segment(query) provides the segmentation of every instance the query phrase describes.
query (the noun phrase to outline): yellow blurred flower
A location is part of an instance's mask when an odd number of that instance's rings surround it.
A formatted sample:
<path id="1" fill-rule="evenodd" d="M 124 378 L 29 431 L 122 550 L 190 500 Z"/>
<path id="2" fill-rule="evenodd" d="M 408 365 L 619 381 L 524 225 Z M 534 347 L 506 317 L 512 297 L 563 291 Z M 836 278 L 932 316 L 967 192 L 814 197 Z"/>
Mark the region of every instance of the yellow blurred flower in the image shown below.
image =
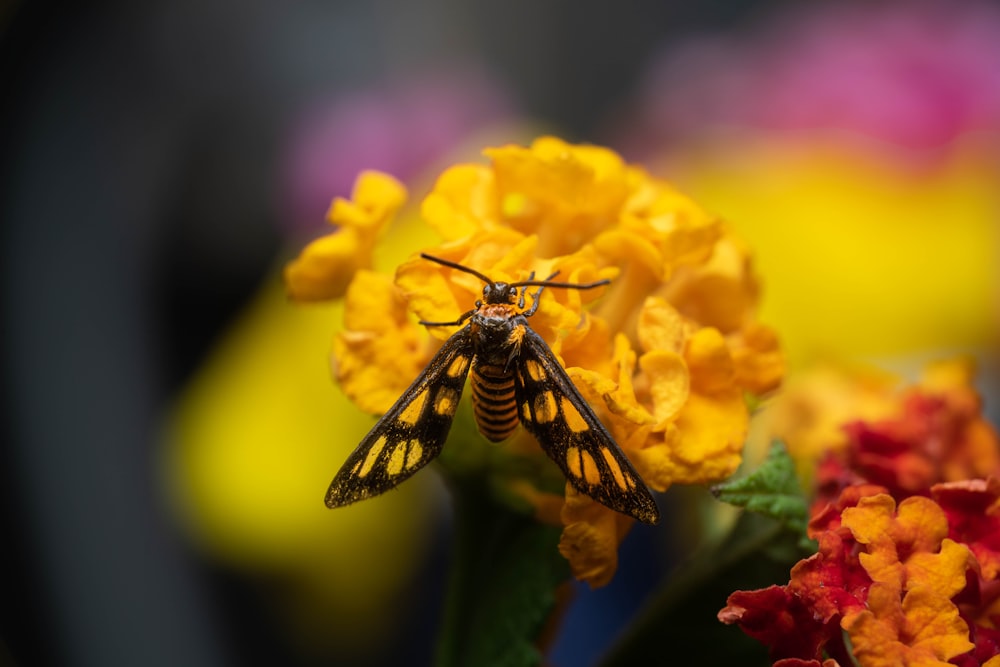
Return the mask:
<path id="1" fill-rule="evenodd" d="M 383 499 L 331 514 L 321 502 L 331 474 L 372 423 L 332 386 L 323 355 L 328 345 L 331 325 L 342 316 L 342 304 L 291 307 L 276 277 L 238 321 L 190 383 L 175 408 L 164 458 L 167 484 L 183 527 L 197 546 L 222 563 L 252 577 L 268 579 L 287 632 L 309 651 L 332 644 L 340 654 L 353 651 L 363 655 L 392 622 L 393 603 L 412 577 L 426 546 L 428 517 L 433 496 L 431 478 L 420 479 Z"/>
<path id="2" fill-rule="evenodd" d="M 424 478 L 382 499 L 331 514 L 321 502 L 331 474 L 371 426 L 372 420 L 332 385 L 325 359 L 332 327 L 344 317 L 344 303 L 311 303 L 305 307 L 290 304 L 275 274 L 225 336 L 182 393 L 169 424 L 164 460 L 167 486 L 183 526 L 195 543 L 218 561 L 247 574 L 278 582 L 272 589 L 286 630 L 305 652 L 336 651 L 340 656 L 371 653 L 371 644 L 393 624 L 393 604 L 412 577 L 427 544 L 427 523 L 434 497 L 432 477 Z M 357 276 L 380 276 L 364 267 L 398 264 L 401 258 L 377 242 L 405 200 L 405 189 L 389 176 L 368 171 L 359 177 L 352 200 L 334 200 L 328 218 L 340 228 L 308 246 L 302 257 L 286 269 L 286 286 L 298 300 L 311 301 L 343 292 Z M 403 220 L 393 225 L 393 237 L 408 239 L 421 233 Z M 393 304 L 385 303 L 368 322 L 385 319 Z M 353 310 L 351 325 L 362 326 L 357 317 L 373 310 Z M 367 293 L 380 293 L 359 279 Z"/>
<path id="3" fill-rule="evenodd" d="M 755 255 L 766 269 L 767 293 L 760 316 L 779 327 L 792 368 L 803 368 L 825 359 L 919 359 L 956 350 L 991 352 L 1000 340 L 1000 260 L 1000 228 L 995 221 L 1000 205 L 995 134 L 973 134 L 935 154 L 940 160 L 914 166 L 909 153 L 853 135 L 816 132 L 753 132 L 747 130 L 701 139 L 670 157 L 679 183 L 700 200 L 732 219 L 735 231 L 754 241 Z"/>
<path id="4" fill-rule="evenodd" d="M 568 144 L 553 137 L 541 137 L 529 147 L 510 145 L 485 150 L 489 165 L 458 164 L 443 173 L 420 207 L 425 222 L 445 240 L 439 247 L 410 247 L 474 269 L 498 281 L 512 282 L 559 271 L 559 280 L 582 283 L 613 278 L 606 292 L 548 289 L 531 321 L 649 486 L 661 492 L 673 483 L 705 483 L 729 476 L 738 466 L 749 419 L 744 394 L 773 390 L 783 375 L 783 362 L 774 333 L 754 319 L 759 289 L 751 270 L 748 253 L 719 220 L 669 186 L 605 148 Z M 307 275 L 289 270 L 289 294 L 334 292 L 313 283 L 313 276 L 354 274 L 346 288 L 345 325 L 333 344 L 336 375 L 346 394 L 366 411 L 384 412 L 413 379 L 451 330 L 432 326 L 424 335 L 415 320 L 452 322 L 482 296 L 480 279 L 418 258 L 400 264 L 393 283 L 387 275 L 357 270 L 357 263 L 321 268 Z M 617 548 L 633 521 L 578 493 L 567 483 L 561 519 L 565 527 L 560 547 L 576 577 L 598 586 L 608 583 L 616 568 Z M 507 488 L 535 506 L 539 517 L 553 518 L 554 494 L 508 479 Z M 508 456 L 542 456 L 531 436 L 521 428 L 505 449 Z M 344 262 L 336 257 L 315 255 L 308 247 L 303 253 L 310 261 Z M 463 428 L 462 438 L 480 437 Z"/>

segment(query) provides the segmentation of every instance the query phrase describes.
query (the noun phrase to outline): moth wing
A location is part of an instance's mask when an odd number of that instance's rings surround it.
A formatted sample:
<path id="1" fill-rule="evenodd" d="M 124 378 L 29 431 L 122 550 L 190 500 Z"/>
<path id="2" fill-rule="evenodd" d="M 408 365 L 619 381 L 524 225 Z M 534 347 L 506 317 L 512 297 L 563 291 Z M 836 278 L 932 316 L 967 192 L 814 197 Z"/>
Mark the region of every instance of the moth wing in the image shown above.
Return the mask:
<path id="1" fill-rule="evenodd" d="M 543 450 L 556 462 L 572 485 L 580 492 L 614 510 L 631 516 L 644 523 L 655 524 L 659 519 L 659 512 L 654 499 L 633 466 L 582 396 L 543 339 L 524 323 L 525 332 L 516 364 L 515 388 L 522 425 L 536 437 Z"/>
<path id="2" fill-rule="evenodd" d="M 350 455 L 333 480 L 326 494 L 325 504 L 331 508 L 347 505 L 382 493 L 394 487 L 438 456 L 448 435 L 473 358 L 471 328 L 467 326 L 449 338 L 423 371 L 377 423 Z"/>

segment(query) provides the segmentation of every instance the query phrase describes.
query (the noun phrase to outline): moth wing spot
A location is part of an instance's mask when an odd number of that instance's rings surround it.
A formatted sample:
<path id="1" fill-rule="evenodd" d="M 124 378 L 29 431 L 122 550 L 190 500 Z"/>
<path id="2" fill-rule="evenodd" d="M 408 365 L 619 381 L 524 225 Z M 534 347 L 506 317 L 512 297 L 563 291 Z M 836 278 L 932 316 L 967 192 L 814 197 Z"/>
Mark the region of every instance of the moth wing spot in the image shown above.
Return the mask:
<path id="1" fill-rule="evenodd" d="M 367 476 L 371 470 L 386 444 L 387 440 L 386 436 L 382 434 L 375 442 L 369 450 L 360 468 L 357 472 L 358 478 L 363 478 Z"/>
<path id="2" fill-rule="evenodd" d="M 531 417 L 529 404 L 526 400 L 521 406 L 521 413 L 522 419 L 526 422 L 531 422 Z"/>
<path id="3" fill-rule="evenodd" d="M 555 397 L 551 391 L 545 391 L 535 397 L 534 403 L 535 419 L 538 423 L 547 423 L 553 421 L 557 415 L 557 407 Z"/>
<path id="4" fill-rule="evenodd" d="M 528 374 L 534 382 L 542 382 L 546 377 L 544 369 L 535 360 L 528 359 L 525 364 Z"/>
<path id="5" fill-rule="evenodd" d="M 601 481 L 600 471 L 595 460 L 591 454 L 585 450 L 581 450 L 580 457 L 582 461 L 583 477 L 587 483 L 592 486 L 598 486 Z"/>
<path id="6" fill-rule="evenodd" d="M 446 371 L 447 375 L 452 378 L 457 378 L 464 374 L 470 362 L 470 358 L 464 355 L 460 355 L 453 359 Z"/>
<path id="7" fill-rule="evenodd" d="M 589 426 L 573 403 L 568 397 L 563 396 L 560 401 L 560 405 L 564 420 L 569 429 L 575 433 L 581 433 L 588 430 Z"/>
<path id="8" fill-rule="evenodd" d="M 406 460 L 404 466 L 405 470 L 409 470 L 419 466 L 423 456 L 423 447 L 418 439 L 411 439 L 406 454 Z"/>
<path id="9" fill-rule="evenodd" d="M 453 416 L 457 407 L 458 399 L 457 392 L 450 388 L 446 387 L 442 387 L 437 393 L 435 399 L 434 410 L 438 415 L 445 416 Z"/>
<path id="10" fill-rule="evenodd" d="M 567 448 L 565 456 L 568 469 L 571 474 L 577 479 L 582 478 L 583 474 L 579 448 L 572 446 Z"/>
<path id="11" fill-rule="evenodd" d="M 601 452 L 604 459 L 616 483 L 623 491 L 627 491 L 631 488 L 634 488 L 634 483 L 631 479 L 631 475 L 626 475 L 610 450 L 606 447 L 602 447 Z"/>
<path id="12" fill-rule="evenodd" d="M 406 442 L 399 442 L 393 449 L 388 462 L 386 466 L 386 470 L 389 475 L 394 477 L 402 471 L 406 460 L 407 452 Z"/>
<path id="13" fill-rule="evenodd" d="M 423 412 L 425 404 L 427 400 L 428 390 L 425 389 L 412 400 L 404 409 L 399 416 L 398 420 L 403 423 L 410 426 L 416 424 Z"/>

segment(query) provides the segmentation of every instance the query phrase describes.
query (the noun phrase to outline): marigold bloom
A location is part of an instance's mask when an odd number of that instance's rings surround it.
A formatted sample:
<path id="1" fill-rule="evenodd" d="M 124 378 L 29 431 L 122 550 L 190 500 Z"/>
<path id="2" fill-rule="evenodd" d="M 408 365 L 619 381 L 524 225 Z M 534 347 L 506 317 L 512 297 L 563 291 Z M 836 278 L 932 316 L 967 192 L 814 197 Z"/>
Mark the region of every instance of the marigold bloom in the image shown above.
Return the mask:
<path id="1" fill-rule="evenodd" d="M 921 384 L 901 392 L 886 389 L 879 395 L 880 417 L 872 421 L 852 421 L 846 427 L 847 441 L 830 443 L 833 448 L 817 474 L 818 494 L 807 533 L 819 542 L 818 553 L 796 564 L 786 587 L 734 593 L 719 618 L 770 644 L 772 657 L 819 661 L 822 651 L 846 665 L 851 660 L 841 639 L 840 628 L 847 632 L 854 659 L 859 665 L 940 664 L 979 665 L 1000 663 L 1000 579 L 1000 480 L 968 478 L 995 475 L 1000 445 L 995 433 L 979 414 L 980 400 L 971 386 L 971 366 L 965 362 L 929 366 Z M 769 626 L 757 616 L 768 613 L 761 601 L 783 598 L 782 612 L 794 620 L 781 626 Z M 818 447 L 807 443 L 803 451 L 818 451 Z M 801 439 L 816 431 L 796 431 Z M 811 405 L 797 396 L 797 405 Z"/>
<path id="2" fill-rule="evenodd" d="M 970 480 L 935 485 L 931 490 L 932 497 L 940 504 L 948 518 L 949 537 L 968 546 L 978 563 L 978 577 L 970 583 L 969 588 L 959 601 L 962 617 L 970 627 L 970 638 L 975 644 L 975 649 L 955 662 L 963 667 L 983 664 L 1000 665 L 1000 571 L 1000 481 L 992 477 L 987 480 Z"/>
<path id="3" fill-rule="evenodd" d="M 861 500 L 858 507 L 844 510 L 844 524 L 866 549 L 858 558 L 874 582 L 868 592 L 866 609 L 850 612 L 843 617 L 842 626 L 850 636 L 855 656 L 862 664 L 877 667 L 904 664 L 941 664 L 975 647 L 968 639 L 968 628 L 952 598 L 965 588 L 967 571 L 975 562 L 968 548 L 944 537 L 947 533 L 947 521 L 943 511 L 932 500 L 921 497 L 911 497 L 901 503 L 897 511 L 894 500 L 889 495 L 882 494 Z"/>
<path id="4" fill-rule="evenodd" d="M 976 556 L 984 579 L 995 580 L 1000 576 L 1000 480 L 991 476 L 988 480 L 969 480 L 935 485 L 931 490 L 931 495 L 944 510 L 948 518 L 949 537 L 967 544 Z"/>
<path id="5" fill-rule="evenodd" d="M 966 573 L 976 563 L 967 547 L 946 538 L 947 524 L 943 511 L 930 499 L 919 497 L 907 498 L 897 510 L 894 499 L 883 493 L 857 498 L 857 505 L 842 509 L 842 525 L 819 534 L 820 552 L 793 567 L 791 580 L 787 586 L 733 594 L 719 618 L 726 623 L 738 623 L 750 634 L 772 644 L 772 658 L 796 657 L 805 660 L 818 660 L 823 650 L 841 660 L 846 658 L 839 630 L 846 630 L 856 658 L 861 665 L 940 664 L 972 649 L 968 628 L 952 599 L 966 587 Z M 788 622 L 773 624 L 774 613 Z M 757 625 L 768 628 L 763 634 Z"/>
<path id="6" fill-rule="evenodd" d="M 422 217 L 445 241 L 436 248 L 411 248 L 476 269 L 498 281 L 515 281 L 559 271 L 559 280 L 584 283 L 609 278 L 613 281 L 604 292 L 548 289 L 530 324 L 547 342 L 647 484 L 660 492 L 675 482 L 702 483 L 727 477 L 738 467 L 749 418 L 743 392 L 763 393 L 775 387 L 784 372 L 775 334 L 753 319 L 759 289 L 745 248 L 717 220 L 674 189 L 605 148 L 573 145 L 545 136 L 528 147 L 510 145 L 486 150 L 490 164 L 462 164 L 447 169 L 421 204 Z M 336 375 L 346 393 L 368 412 L 384 412 L 454 328 L 417 326 L 415 320 L 452 322 L 481 296 L 483 284 L 474 276 L 416 258 L 399 266 L 394 279 L 357 270 L 358 262 L 311 274 L 338 277 L 349 270 L 344 328 L 333 345 Z M 569 559 L 574 575 L 596 587 L 607 583 L 615 571 L 618 545 L 633 521 L 574 491 L 568 484 L 561 516 L 565 528 L 559 550 Z M 552 495 L 513 479 L 509 488 L 536 507 L 540 517 L 552 517 Z M 522 429 L 505 448 L 507 455 L 539 457 L 541 452 Z M 300 288 L 300 273 L 289 271 L 290 295 L 324 292 L 323 288 Z M 371 210 L 390 211 L 393 197 Z M 303 255 L 312 261 L 322 259 L 307 248 Z"/>
<path id="7" fill-rule="evenodd" d="M 795 658 L 818 661 L 823 651 L 846 664 L 850 664 L 849 654 L 843 642 L 840 621 L 846 612 L 864 609 L 867 591 L 873 580 L 860 564 L 857 542 L 848 528 L 841 526 L 840 515 L 847 508 L 856 506 L 862 498 L 882 491 L 877 487 L 870 487 L 859 494 L 848 490 L 839 501 L 835 520 L 827 520 L 819 530 L 814 529 L 809 532 L 820 543 L 817 553 L 793 566 L 789 584 L 755 591 L 737 591 L 729 597 L 727 606 L 719 612 L 719 619 L 728 624 L 737 624 L 748 634 L 768 645 L 772 659 L 777 660 Z"/>

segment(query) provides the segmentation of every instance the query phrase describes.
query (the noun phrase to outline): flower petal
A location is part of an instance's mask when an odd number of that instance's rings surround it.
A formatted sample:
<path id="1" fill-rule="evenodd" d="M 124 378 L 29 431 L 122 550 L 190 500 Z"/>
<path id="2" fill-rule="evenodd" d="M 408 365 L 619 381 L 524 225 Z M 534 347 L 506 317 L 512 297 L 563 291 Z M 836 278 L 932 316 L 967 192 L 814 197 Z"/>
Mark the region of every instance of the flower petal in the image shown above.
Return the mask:
<path id="1" fill-rule="evenodd" d="M 332 224 L 339 225 L 339 229 L 307 245 L 298 258 L 288 264 L 283 273 L 288 296 L 296 301 L 314 301 L 331 299 L 343 296 L 355 272 L 371 266 L 373 249 L 378 236 L 392 220 L 406 199 L 406 190 L 400 183 L 388 175 L 373 171 L 366 171 L 359 175 L 350 201 L 339 198 L 335 199 L 328 213 L 328 219 Z"/>
<path id="2" fill-rule="evenodd" d="M 422 202 L 421 214 L 430 226 L 444 238 L 449 241 L 467 237 L 486 227 L 499 218 L 493 173 L 489 167 L 476 164 L 461 164 L 449 168 L 440 175 L 432 190 Z"/>
<path id="3" fill-rule="evenodd" d="M 609 509 L 576 491 L 570 484 L 566 485 L 566 501 L 562 511 L 562 519 L 565 525 L 559 544 L 559 551 L 568 560 L 574 577 L 589 584 L 594 589 L 608 584 L 618 566 L 617 548 L 621 540 L 634 522 L 631 518 Z"/>
<path id="4" fill-rule="evenodd" d="M 346 300 L 345 329 L 334 338 L 334 375 L 347 395 L 363 410 L 375 414 L 384 413 L 420 372 L 428 359 L 423 329 L 408 319 L 405 301 L 387 276 L 369 271 L 359 271 L 348 289 Z"/>
<path id="5" fill-rule="evenodd" d="M 659 425 L 675 419 L 689 399 L 691 376 L 683 357 L 676 352 L 665 350 L 654 350 L 643 355 L 638 361 L 643 373 L 649 380 L 649 391 L 653 406 L 653 417 Z"/>

